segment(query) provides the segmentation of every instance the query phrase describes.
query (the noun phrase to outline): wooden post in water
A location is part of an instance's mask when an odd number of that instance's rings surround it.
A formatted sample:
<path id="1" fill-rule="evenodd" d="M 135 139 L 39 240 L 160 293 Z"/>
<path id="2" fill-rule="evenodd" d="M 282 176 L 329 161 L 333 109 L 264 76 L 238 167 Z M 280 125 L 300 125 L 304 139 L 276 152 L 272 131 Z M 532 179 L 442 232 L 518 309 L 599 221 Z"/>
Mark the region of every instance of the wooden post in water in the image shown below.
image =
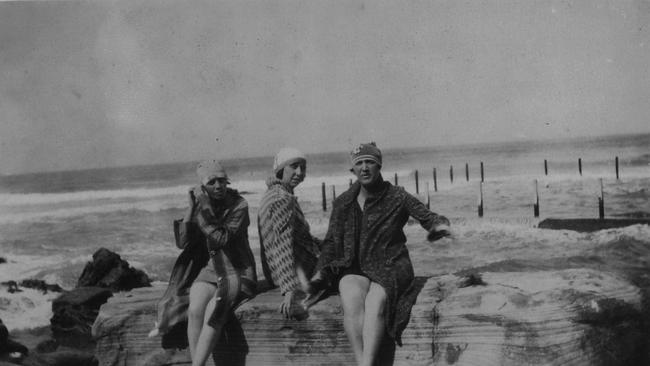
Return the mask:
<path id="1" fill-rule="evenodd" d="M 419 194 L 419 178 L 418 171 L 416 168 L 415 173 L 415 180 L 416 194 Z"/>
<path id="2" fill-rule="evenodd" d="M 351 187 L 353 183 L 351 178 L 350 180 L 349 178 L 349 187 Z"/>
<path id="3" fill-rule="evenodd" d="M 580 176 L 582 176 L 582 162 L 580 157 L 578 160 L 578 164 L 579 172 Z"/>
<path id="4" fill-rule="evenodd" d="M 325 182 L 322 182 L 322 205 L 323 211 L 327 211 L 326 193 L 326 186 Z"/>
<path id="5" fill-rule="evenodd" d="M 599 210 L 599 219 L 604 219 L 604 198 L 603 183 L 602 178 L 600 178 L 601 194 L 602 195 L 598 198 Z"/>
<path id="6" fill-rule="evenodd" d="M 430 200 L 429 187 L 429 183 L 427 180 L 426 185 L 427 197 L 427 201 L 426 205 L 427 209 L 430 209 Z"/>
<path id="7" fill-rule="evenodd" d="M 615 165 L 616 175 L 616 179 L 619 180 L 619 159 L 617 155 L 615 158 Z"/>
<path id="8" fill-rule="evenodd" d="M 396 172 L 394 175 L 394 185 L 397 186 L 398 184 L 398 176 Z"/>
<path id="9" fill-rule="evenodd" d="M 535 190 L 535 198 L 533 206 L 534 212 L 534 216 L 535 218 L 539 217 L 539 200 L 538 187 L 538 183 L 537 179 L 534 180 Z"/>
<path id="10" fill-rule="evenodd" d="M 478 211 L 478 217 L 483 217 L 484 212 L 483 199 L 483 192 L 482 185 L 483 187 L 483 182 L 480 182 L 479 196 Z"/>
<path id="11" fill-rule="evenodd" d="M 333 203 L 336 198 L 336 196 L 335 185 L 332 185 L 332 201 Z"/>
<path id="12" fill-rule="evenodd" d="M 548 160 L 544 159 L 544 169 L 545 175 L 548 175 L 548 168 L 547 161 Z"/>
<path id="13" fill-rule="evenodd" d="M 469 170 L 468 163 L 465 164 L 465 169 L 466 181 L 469 181 Z"/>
<path id="14" fill-rule="evenodd" d="M 433 171 L 433 177 L 434 187 L 434 191 L 437 192 L 437 178 L 436 169 L 434 166 Z"/>
<path id="15" fill-rule="evenodd" d="M 450 166 L 450 182 L 453 183 L 453 166 L 454 165 Z"/>
<path id="16" fill-rule="evenodd" d="M 480 168 L 481 182 L 484 182 L 484 169 L 483 162 L 480 162 Z"/>

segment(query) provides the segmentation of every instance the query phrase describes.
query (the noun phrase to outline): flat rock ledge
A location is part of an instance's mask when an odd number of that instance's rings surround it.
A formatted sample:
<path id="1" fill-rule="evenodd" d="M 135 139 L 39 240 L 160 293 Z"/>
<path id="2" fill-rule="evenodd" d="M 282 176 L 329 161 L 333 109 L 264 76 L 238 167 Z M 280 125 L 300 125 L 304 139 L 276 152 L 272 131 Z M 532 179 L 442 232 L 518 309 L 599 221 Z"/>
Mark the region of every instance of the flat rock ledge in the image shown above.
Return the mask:
<path id="1" fill-rule="evenodd" d="M 614 274 L 588 269 L 569 269 L 553 271 L 505 273 L 484 273 L 470 278 L 451 275 L 418 279 L 422 288 L 412 313 L 410 322 L 402 336 L 403 347 L 383 346 L 381 360 L 383 365 L 479 365 L 483 366 L 560 365 L 636 365 L 647 364 L 648 337 L 640 289 Z M 332 296 L 311 307 L 307 320 L 283 320 L 277 312 L 281 297 L 277 289 L 260 294 L 238 309 L 209 364 L 230 365 L 355 365 L 354 358 L 342 326 L 342 310 L 338 296 Z M 189 350 L 162 347 L 162 338 L 146 338 L 155 320 L 155 304 L 164 291 L 164 287 L 158 286 L 117 294 L 102 306 L 91 331 L 97 343 L 95 355 L 101 366 L 127 366 L 190 365 Z"/>
<path id="2" fill-rule="evenodd" d="M 612 218 L 600 219 L 578 218 L 557 219 L 553 218 L 547 218 L 538 223 L 538 227 L 543 229 L 564 230 L 570 230 L 580 232 L 592 232 L 602 230 L 618 228 L 636 225 L 650 225 L 650 218 Z"/>

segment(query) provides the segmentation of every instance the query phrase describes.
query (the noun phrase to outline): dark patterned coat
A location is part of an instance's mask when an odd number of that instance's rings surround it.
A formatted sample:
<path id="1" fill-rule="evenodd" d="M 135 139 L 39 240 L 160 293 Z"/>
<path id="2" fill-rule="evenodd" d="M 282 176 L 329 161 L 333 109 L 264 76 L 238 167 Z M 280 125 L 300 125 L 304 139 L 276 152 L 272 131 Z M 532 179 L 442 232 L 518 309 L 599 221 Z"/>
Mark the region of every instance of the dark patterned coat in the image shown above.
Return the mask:
<path id="1" fill-rule="evenodd" d="M 374 282 L 378 283 L 386 290 L 387 298 L 385 317 L 386 330 L 389 336 L 401 345 L 401 333 L 408 323 L 410 312 L 418 294 L 415 288 L 413 268 L 406 245 L 406 238 L 403 229 L 410 216 L 419 221 L 423 228 L 430 231 L 442 224 L 449 224 L 448 219 L 430 211 L 416 198 L 400 187 L 396 187 L 386 181 L 382 181 L 379 193 L 374 197 L 369 197 L 365 202 L 361 223 L 358 253 L 361 270 Z M 355 226 L 354 211 L 361 184 L 357 182 L 335 200 L 327 234 L 323 242 L 318 267 L 329 280 L 337 279 L 343 269 L 350 267 L 355 254 Z"/>

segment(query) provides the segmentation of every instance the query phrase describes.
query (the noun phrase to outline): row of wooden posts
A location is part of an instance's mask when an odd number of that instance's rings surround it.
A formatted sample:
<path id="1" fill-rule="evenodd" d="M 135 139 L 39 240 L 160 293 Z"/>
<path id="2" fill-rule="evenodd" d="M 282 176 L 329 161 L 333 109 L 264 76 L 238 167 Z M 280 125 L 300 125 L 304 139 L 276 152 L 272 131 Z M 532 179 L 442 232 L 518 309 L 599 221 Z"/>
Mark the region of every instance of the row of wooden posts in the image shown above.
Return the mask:
<path id="1" fill-rule="evenodd" d="M 618 181 L 619 177 L 619 159 L 617 155 L 615 158 L 615 170 L 616 178 Z M 578 170 L 580 175 L 582 176 L 582 160 L 580 157 L 578 160 Z M 544 167 L 545 175 L 548 175 L 548 164 L 546 158 L 544 161 Z"/>
<path id="2" fill-rule="evenodd" d="M 484 163 L 480 162 L 480 179 L 479 193 L 478 216 L 482 218 L 484 213 L 483 196 L 484 170 Z M 599 216 L 600 220 L 604 218 L 604 195 L 602 178 L 600 178 L 601 194 L 598 198 Z M 533 204 L 533 211 L 534 217 L 539 217 L 540 208 L 539 201 L 538 183 L 535 179 L 535 201 Z M 327 211 L 326 183 L 322 181 L 322 205 L 323 211 Z M 416 194 L 419 194 L 419 173 L 417 168 L 414 173 L 415 177 L 415 182 Z M 437 181 L 437 170 L 434 166 L 433 173 L 434 192 L 438 192 Z M 619 180 L 619 159 L 617 155 L 615 158 L 615 167 L 616 179 Z M 427 199 L 426 206 L 430 209 L 429 182 L 427 182 Z M 469 164 L 465 163 L 465 173 L 466 181 L 469 181 Z M 578 158 L 578 166 L 579 174 L 582 175 L 582 159 Z M 545 175 L 548 175 L 548 164 L 546 158 L 544 161 L 544 169 Z M 454 179 L 452 164 L 449 171 L 450 179 L 452 184 Z M 335 185 L 332 185 L 332 201 L 336 199 Z M 394 175 L 394 185 L 398 186 L 398 176 L 396 172 Z M 349 185 L 352 186 L 352 179 L 349 179 Z"/>
<path id="3" fill-rule="evenodd" d="M 598 197 L 598 202 L 599 218 L 604 220 L 604 196 L 603 181 L 600 177 L 600 197 Z M 538 182 L 535 178 L 534 182 L 535 186 L 535 201 L 533 204 L 533 214 L 535 218 L 539 217 L 540 211 L 539 197 L 538 186 Z M 479 204 L 478 213 L 479 217 L 483 217 L 483 207 L 482 186 L 481 182 L 481 187 L 480 200 Z"/>

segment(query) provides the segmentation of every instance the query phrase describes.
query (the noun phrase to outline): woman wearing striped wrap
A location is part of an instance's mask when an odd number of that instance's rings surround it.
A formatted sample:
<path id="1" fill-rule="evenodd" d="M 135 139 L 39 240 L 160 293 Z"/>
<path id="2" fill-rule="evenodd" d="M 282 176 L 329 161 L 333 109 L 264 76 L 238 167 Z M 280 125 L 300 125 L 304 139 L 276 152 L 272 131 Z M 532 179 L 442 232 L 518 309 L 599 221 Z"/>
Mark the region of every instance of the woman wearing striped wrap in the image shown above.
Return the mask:
<path id="1" fill-rule="evenodd" d="M 262 266 L 265 277 L 272 286 L 279 286 L 284 297 L 279 310 L 285 318 L 290 318 L 298 315 L 295 303 L 302 288 L 301 283 L 306 283 L 308 278 L 313 275 L 319 253 L 319 240 L 311 235 L 309 226 L 294 194 L 294 188 L 304 180 L 306 173 L 306 160 L 304 155 L 299 151 L 293 148 L 284 148 L 279 151 L 274 160 L 274 175 L 267 180 L 268 189 L 261 200 L 258 218 Z"/>
<path id="2" fill-rule="evenodd" d="M 189 191 L 189 207 L 185 216 L 178 226 L 177 239 L 179 247 L 196 246 L 205 246 L 209 259 L 192 283 L 189 293 L 188 325 L 187 332 L 193 366 L 204 365 L 221 335 L 224 325 L 235 308 L 255 295 L 257 281 L 254 257 L 249 244 L 247 229 L 250 223 L 247 202 L 237 191 L 226 187 L 229 183 L 226 172 L 217 161 L 212 160 L 201 162 L 197 168 L 197 173 L 201 184 Z"/>

